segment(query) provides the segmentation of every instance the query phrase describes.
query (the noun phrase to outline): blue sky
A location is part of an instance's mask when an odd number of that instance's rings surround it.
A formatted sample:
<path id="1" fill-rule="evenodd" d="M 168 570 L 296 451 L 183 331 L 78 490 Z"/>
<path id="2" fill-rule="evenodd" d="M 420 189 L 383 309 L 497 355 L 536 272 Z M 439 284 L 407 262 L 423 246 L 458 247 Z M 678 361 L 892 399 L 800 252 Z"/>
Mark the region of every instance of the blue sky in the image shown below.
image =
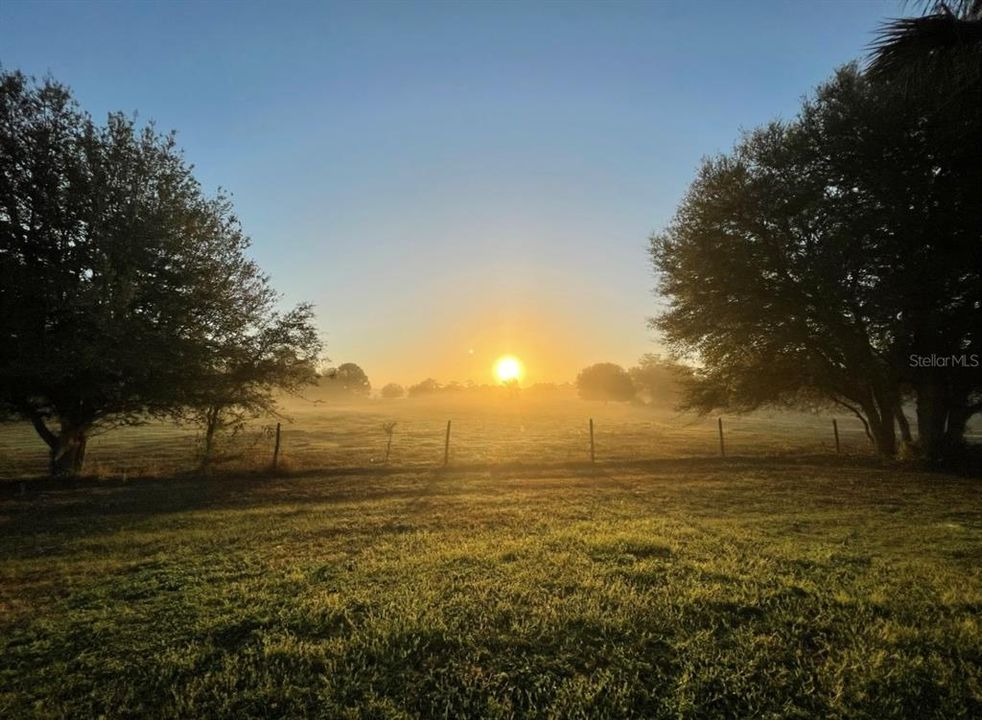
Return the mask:
<path id="1" fill-rule="evenodd" d="M 871 0 L 757 2 L 235 3 L 51 2 L 0 2 L 0 64 L 36 75 L 50 74 L 72 87 L 83 106 L 100 119 L 110 110 L 136 111 L 163 129 L 174 129 L 205 188 L 227 187 L 253 243 L 253 253 L 289 302 L 314 301 L 331 360 L 361 363 L 377 387 L 386 381 L 415 382 L 424 377 L 489 382 L 492 360 L 504 352 L 526 360 L 528 381 L 572 379 L 580 366 L 606 360 L 627 364 L 659 346 L 644 322 L 657 309 L 646 251 L 647 236 L 667 224 L 703 156 L 729 149 L 742 129 L 795 114 L 801 99 L 839 65 L 862 56 L 880 20 L 903 13 L 899 2 Z"/>

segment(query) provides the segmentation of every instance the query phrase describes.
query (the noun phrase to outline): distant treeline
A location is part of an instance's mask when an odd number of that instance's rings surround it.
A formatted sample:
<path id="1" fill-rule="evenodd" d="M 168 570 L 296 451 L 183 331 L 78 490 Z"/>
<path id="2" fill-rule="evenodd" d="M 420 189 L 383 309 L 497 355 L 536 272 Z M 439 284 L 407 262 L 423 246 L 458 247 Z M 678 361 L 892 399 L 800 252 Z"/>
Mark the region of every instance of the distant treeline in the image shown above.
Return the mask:
<path id="1" fill-rule="evenodd" d="M 655 354 L 644 354 L 636 365 L 627 369 L 614 363 L 598 363 L 585 368 L 578 374 L 575 383 L 566 382 L 560 383 L 542 382 L 522 387 L 515 381 L 496 384 L 454 381 L 442 383 L 431 377 L 409 386 L 389 382 L 377 392 L 377 396 L 387 400 L 406 398 L 416 399 L 443 396 L 464 396 L 490 398 L 507 397 L 519 395 L 531 398 L 544 398 L 578 397 L 584 400 L 610 402 L 632 402 L 645 405 L 675 406 L 681 398 L 685 384 L 692 376 L 691 368 Z M 365 371 L 355 363 L 347 362 L 325 372 L 320 376 L 315 394 L 320 398 L 343 398 L 349 400 L 369 399 L 373 396 L 372 385 Z"/>

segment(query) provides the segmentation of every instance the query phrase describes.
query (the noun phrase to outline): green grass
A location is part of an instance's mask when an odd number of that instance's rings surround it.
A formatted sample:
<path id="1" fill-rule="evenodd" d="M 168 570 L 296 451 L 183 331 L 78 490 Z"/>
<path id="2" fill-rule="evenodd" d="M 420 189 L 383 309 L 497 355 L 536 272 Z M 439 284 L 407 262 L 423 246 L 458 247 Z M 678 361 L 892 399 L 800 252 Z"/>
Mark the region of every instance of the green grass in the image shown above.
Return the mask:
<path id="1" fill-rule="evenodd" d="M 959 718 L 982 714 L 980 607 L 982 603 L 982 503 L 977 482 L 893 470 L 858 461 L 838 466 L 814 457 L 801 459 L 666 460 L 601 466 L 506 466 L 479 471 L 403 471 L 268 478 L 254 477 L 29 484 L 24 496 L 10 483 L 0 497 L 0 717 L 372 717 Z"/>

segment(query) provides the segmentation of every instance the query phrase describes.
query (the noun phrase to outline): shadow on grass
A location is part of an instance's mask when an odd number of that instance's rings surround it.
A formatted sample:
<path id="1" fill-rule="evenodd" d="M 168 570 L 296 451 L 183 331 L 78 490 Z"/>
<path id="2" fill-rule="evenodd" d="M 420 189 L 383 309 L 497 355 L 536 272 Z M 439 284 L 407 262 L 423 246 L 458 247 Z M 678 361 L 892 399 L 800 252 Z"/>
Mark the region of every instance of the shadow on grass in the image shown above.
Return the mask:
<path id="1" fill-rule="evenodd" d="M 437 477 L 447 477 L 467 473 L 488 473 L 492 475 L 537 476 L 569 476 L 580 477 L 603 476 L 612 470 L 649 471 L 660 475 L 693 470 L 726 472 L 751 468 L 777 470 L 810 466 L 828 468 L 889 468 L 902 472 L 915 470 L 910 466 L 867 455 L 780 454 L 776 455 L 737 455 L 725 457 L 684 457 L 641 459 L 612 459 L 591 463 L 587 461 L 541 462 L 460 463 L 447 466 L 427 464 L 307 467 L 295 470 L 275 471 L 271 469 L 196 471 L 179 472 L 150 477 L 101 476 L 82 476 L 70 479 L 57 479 L 40 475 L 0 481 L 0 498 L 9 499 L 40 493 L 56 493 L 83 490 L 87 488 L 100 489 L 146 487 L 161 485 L 174 489 L 175 485 L 189 482 L 210 484 L 223 483 L 259 484 L 273 480 L 312 478 L 330 479 L 356 476 L 376 478 L 382 477 L 431 475 Z"/>
<path id="2" fill-rule="evenodd" d="M 722 489 L 760 473 L 786 492 L 794 492 L 795 485 L 817 481 L 834 485 L 841 479 L 842 493 L 859 481 L 863 487 L 892 487 L 900 478 L 917 483 L 934 483 L 939 479 L 896 463 L 886 463 L 872 456 L 784 455 L 713 458 L 700 457 L 638 460 L 610 460 L 602 462 L 463 464 L 446 467 L 377 466 L 306 469 L 290 472 L 218 472 L 207 475 L 184 473 L 162 477 L 136 479 L 84 477 L 67 481 L 40 477 L 0 483 L 0 537 L 21 546 L 20 538 L 44 534 L 80 537 L 109 530 L 142 518 L 193 511 L 239 510 L 290 505 L 401 502 L 405 513 L 438 497 L 455 497 L 507 490 L 513 482 L 536 482 L 536 491 L 546 493 L 565 492 L 572 487 L 583 489 L 595 482 L 598 489 L 633 491 L 640 487 L 696 481 Z M 960 485 L 965 481 L 955 476 L 944 477 L 945 487 Z M 852 470 L 839 476 L 837 470 Z"/>

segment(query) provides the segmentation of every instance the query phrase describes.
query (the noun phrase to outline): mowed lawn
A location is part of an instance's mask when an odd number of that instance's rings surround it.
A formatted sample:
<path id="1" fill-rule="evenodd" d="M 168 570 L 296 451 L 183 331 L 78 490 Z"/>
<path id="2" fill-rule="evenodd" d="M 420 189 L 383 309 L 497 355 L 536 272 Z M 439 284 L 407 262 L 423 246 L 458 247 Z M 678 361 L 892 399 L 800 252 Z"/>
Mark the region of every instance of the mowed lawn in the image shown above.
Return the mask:
<path id="1" fill-rule="evenodd" d="M 73 487 L 48 483 L 0 486 L 0 717 L 386 717 L 953 718 L 982 716 L 982 495 L 977 481 L 884 468 L 866 460 L 840 465 L 821 459 L 734 458 L 555 467 L 512 466 L 480 471 L 416 472 L 82 482 Z"/>

